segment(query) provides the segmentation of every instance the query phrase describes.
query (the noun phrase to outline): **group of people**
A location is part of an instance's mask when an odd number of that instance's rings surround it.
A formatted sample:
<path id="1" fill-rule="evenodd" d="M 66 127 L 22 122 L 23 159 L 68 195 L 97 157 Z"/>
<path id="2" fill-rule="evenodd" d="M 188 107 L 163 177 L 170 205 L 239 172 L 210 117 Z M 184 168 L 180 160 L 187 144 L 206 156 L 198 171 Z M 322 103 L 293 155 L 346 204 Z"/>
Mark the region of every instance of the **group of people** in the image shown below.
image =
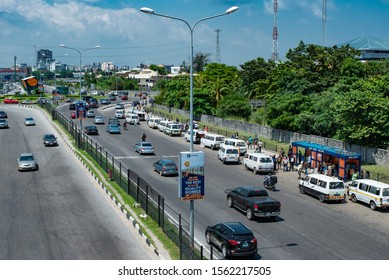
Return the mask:
<path id="1" fill-rule="evenodd" d="M 253 136 L 255 137 L 249 136 L 247 142 L 248 149 L 254 149 L 255 152 L 259 152 L 260 153 L 262 152 L 262 148 L 263 142 L 259 139 L 257 135 Z"/>

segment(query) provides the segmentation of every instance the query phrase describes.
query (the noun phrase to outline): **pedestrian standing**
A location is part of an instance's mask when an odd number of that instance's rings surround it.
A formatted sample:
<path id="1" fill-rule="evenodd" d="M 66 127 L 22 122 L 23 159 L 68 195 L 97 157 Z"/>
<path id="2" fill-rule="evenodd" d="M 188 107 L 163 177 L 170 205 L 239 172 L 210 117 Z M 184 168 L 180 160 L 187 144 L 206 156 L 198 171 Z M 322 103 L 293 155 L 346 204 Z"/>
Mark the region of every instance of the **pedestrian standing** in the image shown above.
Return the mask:
<path id="1" fill-rule="evenodd" d="M 258 150 L 260 154 L 262 149 L 262 144 L 263 144 L 261 140 L 259 138 L 258 145 Z"/>
<path id="2" fill-rule="evenodd" d="M 251 136 L 250 135 L 247 141 L 248 147 L 248 149 L 251 149 L 252 148 L 253 140 Z"/>

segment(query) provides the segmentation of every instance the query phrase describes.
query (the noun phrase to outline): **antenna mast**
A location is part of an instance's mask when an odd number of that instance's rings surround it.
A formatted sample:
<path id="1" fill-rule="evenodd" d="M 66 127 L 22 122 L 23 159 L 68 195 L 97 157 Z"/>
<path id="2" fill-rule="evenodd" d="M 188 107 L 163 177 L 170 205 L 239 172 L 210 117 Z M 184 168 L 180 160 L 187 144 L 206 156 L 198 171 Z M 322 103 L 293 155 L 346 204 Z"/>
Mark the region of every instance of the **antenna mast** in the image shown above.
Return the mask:
<path id="1" fill-rule="evenodd" d="M 326 0 L 323 0 L 322 15 L 322 20 L 323 36 L 323 44 L 325 48 L 326 46 L 326 30 L 327 14 L 327 9 Z"/>
<path id="2" fill-rule="evenodd" d="M 277 0 L 274 0 L 274 22 L 272 35 L 273 39 L 272 52 L 272 59 L 273 61 L 277 61 L 279 60 L 278 53 L 278 36 L 277 21 L 277 17 L 278 5 Z"/>
<path id="3" fill-rule="evenodd" d="M 221 30 L 219 29 L 217 29 L 215 30 L 216 34 L 216 57 L 215 62 L 219 64 L 221 63 L 220 45 L 220 36 Z"/>

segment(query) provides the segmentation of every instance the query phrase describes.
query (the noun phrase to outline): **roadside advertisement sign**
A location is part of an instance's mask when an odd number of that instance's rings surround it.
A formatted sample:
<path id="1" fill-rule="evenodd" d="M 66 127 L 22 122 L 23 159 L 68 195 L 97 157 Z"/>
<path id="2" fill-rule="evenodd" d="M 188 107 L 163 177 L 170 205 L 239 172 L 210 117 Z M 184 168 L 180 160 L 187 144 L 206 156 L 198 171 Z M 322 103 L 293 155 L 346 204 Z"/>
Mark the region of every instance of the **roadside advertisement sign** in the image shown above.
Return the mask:
<path id="1" fill-rule="evenodd" d="M 200 151 L 201 152 L 180 152 L 179 159 L 179 197 L 183 200 L 188 200 L 203 199 L 205 194 L 204 181 L 204 152 Z"/>

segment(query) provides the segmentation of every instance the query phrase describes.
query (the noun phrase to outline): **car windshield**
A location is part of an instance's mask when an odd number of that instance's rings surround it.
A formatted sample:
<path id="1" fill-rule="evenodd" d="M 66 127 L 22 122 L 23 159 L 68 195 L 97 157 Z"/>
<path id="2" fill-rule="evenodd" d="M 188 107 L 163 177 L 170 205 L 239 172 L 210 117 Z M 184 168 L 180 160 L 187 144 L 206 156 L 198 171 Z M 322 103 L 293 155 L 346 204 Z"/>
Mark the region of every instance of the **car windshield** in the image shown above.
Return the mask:
<path id="1" fill-rule="evenodd" d="M 329 184 L 329 188 L 332 189 L 344 189 L 344 185 L 343 182 L 330 182 Z"/>
<path id="2" fill-rule="evenodd" d="M 224 137 L 216 137 L 216 141 L 224 141 Z"/>
<path id="3" fill-rule="evenodd" d="M 45 135 L 45 139 L 53 139 L 56 137 L 53 135 Z"/>
<path id="4" fill-rule="evenodd" d="M 240 147 L 244 147 L 245 145 L 245 143 L 243 142 L 238 142 L 237 141 L 236 146 Z"/>
<path id="5" fill-rule="evenodd" d="M 176 166 L 175 163 L 165 163 L 165 166 L 168 167 L 175 167 Z"/>
<path id="6" fill-rule="evenodd" d="M 171 128 L 174 129 L 180 129 L 180 126 L 178 125 L 172 125 Z"/>
<path id="7" fill-rule="evenodd" d="M 229 149 L 225 151 L 227 152 L 225 153 L 230 154 L 238 154 L 238 150 L 234 149 Z"/>
<path id="8" fill-rule="evenodd" d="M 270 158 L 260 158 L 260 162 L 264 163 L 268 163 L 272 162 L 272 159 Z"/>
<path id="9" fill-rule="evenodd" d="M 2 123 L 6 123 L 6 120 L 0 119 L 1 124 Z"/>
<path id="10" fill-rule="evenodd" d="M 150 147 L 153 146 L 149 143 L 142 143 L 142 146 L 145 147 Z"/>
<path id="11" fill-rule="evenodd" d="M 389 196 L 389 188 L 384 188 L 382 192 L 382 195 L 385 196 Z"/>
<path id="12" fill-rule="evenodd" d="M 34 119 L 32 118 L 26 118 L 26 121 L 32 121 Z"/>
<path id="13" fill-rule="evenodd" d="M 20 157 L 20 161 L 33 161 L 34 159 L 34 157 L 30 155 L 26 155 L 28 156 L 22 156 Z"/>

